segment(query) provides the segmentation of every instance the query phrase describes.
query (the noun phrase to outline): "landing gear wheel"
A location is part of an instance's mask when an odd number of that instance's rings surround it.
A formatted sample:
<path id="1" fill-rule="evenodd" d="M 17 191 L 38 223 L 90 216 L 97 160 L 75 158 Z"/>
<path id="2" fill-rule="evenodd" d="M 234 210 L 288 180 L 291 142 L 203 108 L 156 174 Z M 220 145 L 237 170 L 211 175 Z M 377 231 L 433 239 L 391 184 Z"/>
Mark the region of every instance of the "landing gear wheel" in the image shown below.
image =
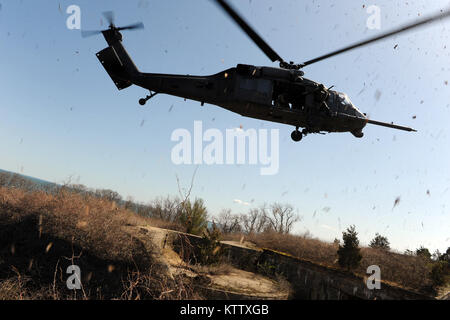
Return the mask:
<path id="1" fill-rule="evenodd" d="M 301 141 L 303 136 L 301 132 L 297 130 L 296 130 L 292 132 L 291 135 L 292 140 L 296 142 L 300 142 Z"/>
<path id="2" fill-rule="evenodd" d="M 139 99 L 139 103 L 142 107 L 143 106 L 146 104 L 147 100 L 143 98 Z"/>

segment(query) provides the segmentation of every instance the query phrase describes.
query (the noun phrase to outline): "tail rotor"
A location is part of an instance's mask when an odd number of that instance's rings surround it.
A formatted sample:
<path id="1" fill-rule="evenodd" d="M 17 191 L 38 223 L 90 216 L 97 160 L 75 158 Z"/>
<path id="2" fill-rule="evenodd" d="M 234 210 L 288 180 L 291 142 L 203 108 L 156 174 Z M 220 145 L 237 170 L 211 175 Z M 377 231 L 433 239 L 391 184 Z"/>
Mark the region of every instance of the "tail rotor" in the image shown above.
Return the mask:
<path id="1" fill-rule="evenodd" d="M 122 27 L 116 27 L 114 22 L 115 20 L 115 16 L 113 11 L 105 11 L 107 12 L 103 12 L 103 15 L 106 20 L 108 24 L 108 29 L 104 30 L 82 30 L 81 33 L 82 37 L 84 38 L 100 34 L 107 31 L 116 32 L 127 30 L 137 30 L 144 29 L 144 24 L 141 22 L 136 23 Z"/>

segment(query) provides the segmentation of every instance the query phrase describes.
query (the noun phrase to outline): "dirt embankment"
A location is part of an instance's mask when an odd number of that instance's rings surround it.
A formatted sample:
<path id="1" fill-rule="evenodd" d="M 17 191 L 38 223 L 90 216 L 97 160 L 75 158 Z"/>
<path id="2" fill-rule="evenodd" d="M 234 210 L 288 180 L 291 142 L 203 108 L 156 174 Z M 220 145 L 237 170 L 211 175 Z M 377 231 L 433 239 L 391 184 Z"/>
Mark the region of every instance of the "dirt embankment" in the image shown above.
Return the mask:
<path id="1" fill-rule="evenodd" d="M 157 228 L 151 227 L 152 219 L 144 219 L 110 201 L 82 195 L 62 190 L 56 194 L 41 192 L 28 193 L 14 188 L 0 188 L 0 299 L 194 299 L 217 298 L 264 298 L 281 299 L 287 297 L 287 293 L 276 281 L 223 264 L 214 266 L 191 265 L 183 260 L 168 246 L 164 246 L 164 233 Z M 66 281 L 70 275 L 66 271 L 70 265 L 77 265 L 81 272 L 81 288 L 77 290 L 68 290 Z"/>

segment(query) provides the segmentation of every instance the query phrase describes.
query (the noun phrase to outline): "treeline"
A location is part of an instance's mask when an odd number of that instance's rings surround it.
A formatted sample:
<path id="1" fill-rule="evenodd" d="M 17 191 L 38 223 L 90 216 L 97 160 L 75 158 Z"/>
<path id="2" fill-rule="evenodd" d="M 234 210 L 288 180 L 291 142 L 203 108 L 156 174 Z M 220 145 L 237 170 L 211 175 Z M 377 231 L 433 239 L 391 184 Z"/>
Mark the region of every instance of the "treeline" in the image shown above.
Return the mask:
<path id="1" fill-rule="evenodd" d="M 191 202 L 189 196 L 177 197 L 159 197 L 146 204 L 137 202 L 131 197 L 123 198 L 118 192 L 108 189 L 93 189 L 81 184 L 66 183 L 62 185 L 37 182 L 15 173 L 0 172 L 0 186 L 18 188 L 29 191 L 39 190 L 54 193 L 62 189 L 89 197 L 94 197 L 114 202 L 118 205 L 145 217 L 158 219 L 173 225 L 177 224 L 187 232 L 201 235 L 204 229 L 213 224 L 224 234 L 239 233 L 250 234 L 261 233 L 270 231 L 285 234 L 290 233 L 295 222 L 299 222 L 300 218 L 291 205 L 276 203 L 251 209 L 247 213 L 239 214 L 232 214 L 230 209 L 224 210 L 216 217 L 210 216 L 203 200 L 198 198 Z"/>

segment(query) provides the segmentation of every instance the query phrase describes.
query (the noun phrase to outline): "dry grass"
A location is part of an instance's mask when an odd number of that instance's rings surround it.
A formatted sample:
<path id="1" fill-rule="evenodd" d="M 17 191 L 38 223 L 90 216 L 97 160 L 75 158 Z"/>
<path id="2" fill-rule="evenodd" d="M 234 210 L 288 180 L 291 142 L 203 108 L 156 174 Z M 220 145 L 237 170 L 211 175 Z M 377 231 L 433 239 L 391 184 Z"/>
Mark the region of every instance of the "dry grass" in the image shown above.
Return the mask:
<path id="1" fill-rule="evenodd" d="M 152 224 L 152 219 L 143 218 L 106 200 L 78 194 L 62 189 L 56 194 L 48 194 L 44 192 L 27 192 L 12 188 L 0 188 L 0 299 L 176 299 L 197 298 L 190 288 L 190 284 L 180 278 L 172 279 L 164 274 L 161 267 L 154 259 L 146 246 L 124 230 L 123 226 L 132 225 Z M 66 267 L 73 264 L 81 266 L 83 290 L 68 290 L 66 286 Z"/>
<path id="2" fill-rule="evenodd" d="M 428 276 L 430 271 L 427 262 L 420 257 L 412 256 L 391 252 L 369 248 L 362 248 L 361 251 L 363 258 L 359 268 L 354 272 L 361 276 L 366 276 L 366 270 L 369 265 L 378 265 L 381 269 L 381 274 L 383 281 L 391 282 L 406 288 L 429 292 L 431 287 L 431 283 Z M 290 254 L 290 255 L 322 265 L 339 269 L 337 252 L 338 246 L 335 244 L 322 241 L 305 236 L 273 233 L 263 233 L 247 236 L 246 235 L 244 240 L 254 242 L 258 247 L 266 248 Z M 225 240 L 231 240 L 238 241 L 242 238 L 241 234 L 225 235 Z"/>

